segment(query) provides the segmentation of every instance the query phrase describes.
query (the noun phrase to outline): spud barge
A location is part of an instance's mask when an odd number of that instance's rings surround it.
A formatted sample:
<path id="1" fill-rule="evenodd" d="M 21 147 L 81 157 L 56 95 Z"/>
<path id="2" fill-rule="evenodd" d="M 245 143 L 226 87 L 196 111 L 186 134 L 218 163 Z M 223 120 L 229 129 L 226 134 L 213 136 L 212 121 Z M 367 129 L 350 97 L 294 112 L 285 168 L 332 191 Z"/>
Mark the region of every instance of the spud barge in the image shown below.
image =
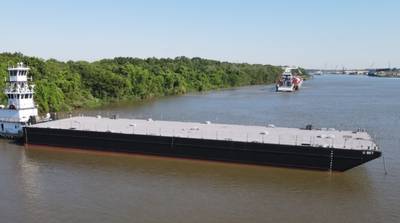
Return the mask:
<path id="1" fill-rule="evenodd" d="M 130 119 L 114 119 L 95 117 L 75 117 L 37 124 L 25 127 L 23 139 L 26 145 L 44 145 L 49 146 L 130 153 L 220 161 L 252 164 L 325 170 L 344 171 L 379 157 L 381 153 L 371 137 L 365 131 L 340 131 L 332 129 L 315 129 L 279 128 L 272 126 L 250 126 L 206 123 L 161 121 Z"/>

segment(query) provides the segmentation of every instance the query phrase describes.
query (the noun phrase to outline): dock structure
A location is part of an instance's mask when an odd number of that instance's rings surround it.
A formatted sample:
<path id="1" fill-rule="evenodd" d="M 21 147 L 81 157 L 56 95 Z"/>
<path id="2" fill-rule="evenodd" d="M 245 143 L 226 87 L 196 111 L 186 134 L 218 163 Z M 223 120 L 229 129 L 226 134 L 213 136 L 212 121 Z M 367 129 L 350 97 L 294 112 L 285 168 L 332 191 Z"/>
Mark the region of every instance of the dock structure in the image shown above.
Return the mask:
<path id="1" fill-rule="evenodd" d="M 106 151 L 134 153 L 163 156 L 232 162 L 252 164 L 304 168 L 312 169 L 344 171 L 379 157 L 381 153 L 370 135 L 364 131 L 343 131 L 332 129 L 312 129 L 309 125 L 306 129 L 276 127 L 272 125 L 259 126 L 227 124 L 216 124 L 209 122 L 200 123 L 196 122 L 158 121 L 152 120 L 87 117 L 80 116 L 34 124 L 24 128 L 24 141 L 26 145 L 38 145 Z"/>
<path id="2" fill-rule="evenodd" d="M 31 128 L 67 129 L 98 132 L 106 132 L 128 134 L 159 136 L 216 140 L 261 143 L 267 144 L 300 145 L 318 147 L 344 149 L 365 150 L 377 150 L 377 146 L 370 135 L 364 131 L 343 131 L 330 128 L 324 129 L 313 129 L 309 130 L 296 128 L 290 128 L 276 127 L 272 125 L 260 126 L 225 124 L 221 124 L 206 122 L 202 123 L 190 122 L 166 121 L 134 119 L 117 119 L 94 117 L 78 116 L 54 121 L 41 123 L 31 126 Z"/>

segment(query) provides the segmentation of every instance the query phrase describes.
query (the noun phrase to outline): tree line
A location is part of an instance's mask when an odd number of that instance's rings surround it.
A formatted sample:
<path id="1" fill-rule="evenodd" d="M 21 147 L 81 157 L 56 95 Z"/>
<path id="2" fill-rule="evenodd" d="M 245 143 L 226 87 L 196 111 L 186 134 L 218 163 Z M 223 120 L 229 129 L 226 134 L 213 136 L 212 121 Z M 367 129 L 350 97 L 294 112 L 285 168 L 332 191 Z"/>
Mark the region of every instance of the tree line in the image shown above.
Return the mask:
<path id="1" fill-rule="evenodd" d="M 30 74 L 33 78 L 35 86 L 35 101 L 41 113 L 48 112 L 68 111 L 73 109 L 93 107 L 121 100 L 143 100 L 159 96 L 183 94 L 195 91 L 202 91 L 248 85 L 267 84 L 275 82 L 282 71 L 280 67 L 269 65 L 238 63 L 231 63 L 199 58 L 177 57 L 173 59 L 167 58 L 163 59 L 151 58 L 143 59 L 127 57 L 117 57 L 113 59 L 105 59 L 93 62 L 81 61 L 70 61 L 64 62 L 53 59 L 45 60 L 40 58 L 26 56 L 20 53 L 0 53 L 0 77 L 3 81 L 8 76 L 7 68 L 15 65 L 19 62 L 23 62 L 30 67 Z M 1 101 L 4 105 L 7 101 L 5 95 L 1 94 Z M 4 92 L 5 82 L 0 81 L 0 90 Z"/>

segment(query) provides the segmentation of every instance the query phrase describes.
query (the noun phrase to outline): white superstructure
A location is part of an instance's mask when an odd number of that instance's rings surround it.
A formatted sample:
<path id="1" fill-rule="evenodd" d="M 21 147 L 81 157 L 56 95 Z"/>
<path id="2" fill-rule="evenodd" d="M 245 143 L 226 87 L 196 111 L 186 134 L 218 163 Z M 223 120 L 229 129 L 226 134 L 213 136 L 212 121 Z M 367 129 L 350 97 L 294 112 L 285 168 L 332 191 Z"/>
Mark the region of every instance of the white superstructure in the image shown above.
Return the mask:
<path id="1" fill-rule="evenodd" d="M 0 135 L 5 136 L 18 136 L 22 135 L 22 128 L 30 121 L 31 117 L 35 117 L 38 115 L 38 111 L 33 99 L 34 89 L 34 85 L 29 83 L 28 80 L 29 67 L 25 67 L 23 63 L 18 63 L 16 67 L 12 67 L 8 68 L 8 72 L 9 76 L 7 81 L 6 79 L 6 84 L 4 92 L 6 95 L 8 100 L 6 106 L 1 106 L 0 111 Z"/>
<path id="2" fill-rule="evenodd" d="M 301 73 L 300 69 L 287 67 L 281 75 L 281 76 L 277 83 L 276 87 L 276 91 L 287 92 L 292 92 L 299 89 L 302 85 L 303 79 L 300 77 Z"/>

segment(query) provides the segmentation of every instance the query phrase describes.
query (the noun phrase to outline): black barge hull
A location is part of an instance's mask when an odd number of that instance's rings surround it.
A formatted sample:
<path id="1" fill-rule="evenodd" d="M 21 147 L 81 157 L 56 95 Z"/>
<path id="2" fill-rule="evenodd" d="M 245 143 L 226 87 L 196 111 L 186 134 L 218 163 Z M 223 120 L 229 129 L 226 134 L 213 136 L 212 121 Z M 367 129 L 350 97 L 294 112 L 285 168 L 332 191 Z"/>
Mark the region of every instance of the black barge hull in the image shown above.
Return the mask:
<path id="1" fill-rule="evenodd" d="M 102 132 L 86 131 L 70 129 L 66 130 L 62 129 L 40 128 L 25 127 L 23 140 L 26 145 L 41 145 L 92 150 L 131 153 L 197 159 L 263 165 L 301 168 L 323 170 L 344 171 L 379 157 L 382 155 L 380 151 L 342 149 L 314 147 L 305 145 L 299 146 L 292 145 L 270 144 L 251 142 L 241 142 L 192 138 L 186 138 L 162 136 L 150 135 L 142 135 Z"/>

